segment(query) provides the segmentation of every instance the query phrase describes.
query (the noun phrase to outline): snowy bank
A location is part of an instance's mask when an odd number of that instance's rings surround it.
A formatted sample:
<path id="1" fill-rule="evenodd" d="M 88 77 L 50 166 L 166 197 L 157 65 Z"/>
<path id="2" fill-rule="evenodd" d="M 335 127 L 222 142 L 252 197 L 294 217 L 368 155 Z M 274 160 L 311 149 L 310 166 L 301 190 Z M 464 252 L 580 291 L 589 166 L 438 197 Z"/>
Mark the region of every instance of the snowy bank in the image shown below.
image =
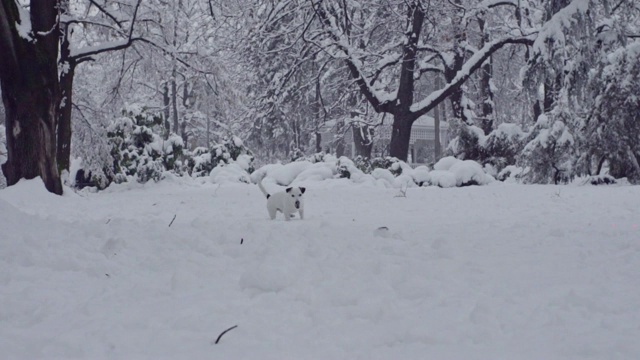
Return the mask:
<path id="1" fill-rule="evenodd" d="M 305 221 L 269 221 L 262 195 L 256 185 L 227 183 L 215 185 L 179 178 L 146 184 L 120 184 L 102 192 L 54 196 L 46 193 L 39 179 L 0 190 L 0 357 L 10 359 L 443 359 L 635 359 L 640 352 L 640 290 L 637 279 L 640 257 L 637 205 L 640 201 L 640 186 L 551 186 L 521 185 L 466 187 L 453 190 L 434 187 L 406 189 L 406 197 L 397 197 L 398 189 L 364 186 L 345 178 L 311 183 L 306 194 Z M 236 325 L 217 344 L 213 344 L 222 332 Z"/>

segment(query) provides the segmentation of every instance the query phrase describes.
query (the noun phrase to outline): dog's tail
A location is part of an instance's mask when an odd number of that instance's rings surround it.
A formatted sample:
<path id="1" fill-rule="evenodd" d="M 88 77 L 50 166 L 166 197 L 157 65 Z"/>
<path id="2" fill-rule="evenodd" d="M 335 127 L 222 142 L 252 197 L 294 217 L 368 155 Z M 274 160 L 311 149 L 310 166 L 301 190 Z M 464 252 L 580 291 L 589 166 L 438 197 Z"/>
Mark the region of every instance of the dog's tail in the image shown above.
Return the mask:
<path id="1" fill-rule="evenodd" d="M 260 189 L 266 197 L 268 200 L 271 195 L 266 191 L 266 190 L 262 184 L 262 182 L 265 176 L 258 182 L 258 185 Z"/>

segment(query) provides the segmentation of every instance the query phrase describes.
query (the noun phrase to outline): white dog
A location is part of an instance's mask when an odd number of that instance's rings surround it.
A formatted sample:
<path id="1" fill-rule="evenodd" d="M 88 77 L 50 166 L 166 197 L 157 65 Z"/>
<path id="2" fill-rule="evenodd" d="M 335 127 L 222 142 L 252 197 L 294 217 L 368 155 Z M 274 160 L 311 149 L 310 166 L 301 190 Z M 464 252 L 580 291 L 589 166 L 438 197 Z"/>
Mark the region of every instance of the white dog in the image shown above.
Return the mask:
<path id="1" fill-rule="evenodd" d="M 258 186 L 267 198 L 267 208 L 271 219 L 274 220 L 278 211 L 282 212 L 286 221 L 288 221 L 293 217 L 295 212 L 298 212 L 301 220 L 304 219 L 304 202 L 303 195 L 306 190 L 304 187 L 289 187 L 284 191 L 271 194 L 268 193 L 262 184 L 262 180 L 259 180 Z"/>

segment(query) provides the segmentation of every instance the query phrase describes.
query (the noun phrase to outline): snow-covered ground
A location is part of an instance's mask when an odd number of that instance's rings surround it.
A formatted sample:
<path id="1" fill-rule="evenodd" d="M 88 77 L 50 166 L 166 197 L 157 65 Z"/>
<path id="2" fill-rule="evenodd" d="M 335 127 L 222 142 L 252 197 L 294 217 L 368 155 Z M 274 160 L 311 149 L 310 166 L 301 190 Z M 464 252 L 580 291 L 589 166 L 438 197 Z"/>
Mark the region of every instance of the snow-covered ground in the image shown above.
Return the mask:
<path id="1" fill-rule="evenodd" d="M 23 182 L 0 191 L 0 359 L 639 359 L 640 346 L 640 186 L 526 186 L 495 183 L 490 186 L 442 189 L 435 187 L 406 189 L 406 197 L 397 197 L 399 190 L 353 184 L 345 179 L 307 183 L 305 221 L 269 221 L 262 194 L 255 185 L 237 184 L 214 185 L 170 180 L 156 184 L 115 186 L 101 193 L 67 193 L 62 197 L 46 194 L 40 180 Z M 221 332 L 235 325 L 217 344 L 212 344 Z"/>

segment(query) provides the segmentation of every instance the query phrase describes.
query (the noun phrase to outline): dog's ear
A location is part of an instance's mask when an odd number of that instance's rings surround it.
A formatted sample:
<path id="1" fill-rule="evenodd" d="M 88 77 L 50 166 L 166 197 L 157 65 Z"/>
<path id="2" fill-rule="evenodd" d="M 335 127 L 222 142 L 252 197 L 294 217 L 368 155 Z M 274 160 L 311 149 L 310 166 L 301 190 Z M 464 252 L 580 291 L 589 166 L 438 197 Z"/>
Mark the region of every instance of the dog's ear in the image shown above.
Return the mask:
<path id="1" fill-rule="evenodd" d="M 304 194 L 306 190 L 306 188 L 302 187 L 299 188 L 302 194 Z"/>
<path id="2" fill-rule="evenodd" d="M 286 189 L 286 192 L 289 193 L 292 189 L 292 187 L 290 187 Z"/>

